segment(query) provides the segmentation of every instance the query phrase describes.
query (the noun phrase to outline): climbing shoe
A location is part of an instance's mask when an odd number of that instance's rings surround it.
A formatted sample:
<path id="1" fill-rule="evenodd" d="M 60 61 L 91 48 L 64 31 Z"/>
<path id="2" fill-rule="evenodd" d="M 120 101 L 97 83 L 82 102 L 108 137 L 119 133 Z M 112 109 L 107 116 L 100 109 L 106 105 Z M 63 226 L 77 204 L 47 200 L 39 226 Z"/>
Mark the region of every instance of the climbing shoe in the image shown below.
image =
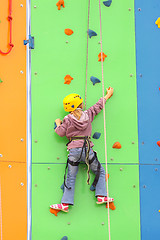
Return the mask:
<path id="1" fill-rule="evenodd" d="M 51 205 L 50 208 L 57 210 L 60 210 L 64 212 L 68 212 L 69 210 L 68 211 L 69 206 L 66 204 L 53 204 L 55 205 Z"/>
<path id="2" fill-rule="evenodd" d="M 98 196 L 97 199 L 98 201 L 95 203 L 100 204 L 107 203 L 108 199 L 107 197 L 101 196 L 103 197 Z M 113 198 L 109 198 L 109 202 L 113 202 L 115 200 Z"/>

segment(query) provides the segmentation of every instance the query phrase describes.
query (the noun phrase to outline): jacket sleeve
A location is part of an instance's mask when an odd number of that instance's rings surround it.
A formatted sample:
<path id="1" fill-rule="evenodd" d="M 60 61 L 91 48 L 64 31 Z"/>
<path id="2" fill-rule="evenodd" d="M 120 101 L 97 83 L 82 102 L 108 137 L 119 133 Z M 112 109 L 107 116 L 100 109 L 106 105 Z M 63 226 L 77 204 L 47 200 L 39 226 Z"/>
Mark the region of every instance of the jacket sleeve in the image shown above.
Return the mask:
<path id="1" fill-rule="evenodd" d="M 98 102 L 87 110 L 87 112 L 91 121 L 92 122 L 94 118 L 103 108 L 103 98 L 100 98 Z M 104 103 L 106 103 L 106 99 L 104 99 Z"/>
<path id="2" fill-rule="evenodd" d="M 66 118 L 64 118 L 63 121 L 63 123 L 55 129 L 55 131 L 58 135 L 62 137 L 65 136 L 66 136 L 67 126 L 68 126 L 67 122 L 68 122 Z"/>

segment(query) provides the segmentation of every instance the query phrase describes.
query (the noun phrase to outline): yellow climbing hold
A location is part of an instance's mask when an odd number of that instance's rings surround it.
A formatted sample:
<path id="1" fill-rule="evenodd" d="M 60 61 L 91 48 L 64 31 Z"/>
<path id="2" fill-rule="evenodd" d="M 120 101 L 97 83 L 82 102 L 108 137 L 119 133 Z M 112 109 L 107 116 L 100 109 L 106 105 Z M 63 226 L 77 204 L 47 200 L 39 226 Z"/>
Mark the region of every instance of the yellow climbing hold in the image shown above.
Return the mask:
<path id="1" fill-rule="evenodd" d="M 160 27 L 160 17 L 159 17 L 156 22 L 155 22 L 159 29 Z"/>

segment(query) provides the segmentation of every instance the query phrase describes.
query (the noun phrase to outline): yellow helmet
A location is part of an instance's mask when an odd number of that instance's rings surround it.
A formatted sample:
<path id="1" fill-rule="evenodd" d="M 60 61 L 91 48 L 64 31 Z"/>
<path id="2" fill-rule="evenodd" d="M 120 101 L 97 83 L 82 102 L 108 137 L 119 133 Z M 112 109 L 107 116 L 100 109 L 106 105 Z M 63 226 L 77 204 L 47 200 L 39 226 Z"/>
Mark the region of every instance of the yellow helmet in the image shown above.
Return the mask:
<path id="1" fill-rule="evenodd" d="M 83 99 L 79 96 L 81 95 L 77 94 L 73 93 L 74 94 L 70 94 L 66 96 L 63 100 L 64 111 L 65 110 L 67 112 L 71 112 L 75 110 L 83 101 Z"/>

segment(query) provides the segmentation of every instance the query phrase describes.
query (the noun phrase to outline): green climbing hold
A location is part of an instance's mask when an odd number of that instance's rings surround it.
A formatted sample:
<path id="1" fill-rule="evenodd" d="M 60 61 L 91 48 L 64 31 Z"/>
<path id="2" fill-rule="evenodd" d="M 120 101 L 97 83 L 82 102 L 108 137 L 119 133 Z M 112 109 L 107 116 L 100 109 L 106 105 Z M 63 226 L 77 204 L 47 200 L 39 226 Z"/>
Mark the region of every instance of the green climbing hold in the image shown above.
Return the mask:
<path id="1" fill-rule="evenodd" d="M 3 82 L 0 78 L 0 83 L 2 83 Z"/>

